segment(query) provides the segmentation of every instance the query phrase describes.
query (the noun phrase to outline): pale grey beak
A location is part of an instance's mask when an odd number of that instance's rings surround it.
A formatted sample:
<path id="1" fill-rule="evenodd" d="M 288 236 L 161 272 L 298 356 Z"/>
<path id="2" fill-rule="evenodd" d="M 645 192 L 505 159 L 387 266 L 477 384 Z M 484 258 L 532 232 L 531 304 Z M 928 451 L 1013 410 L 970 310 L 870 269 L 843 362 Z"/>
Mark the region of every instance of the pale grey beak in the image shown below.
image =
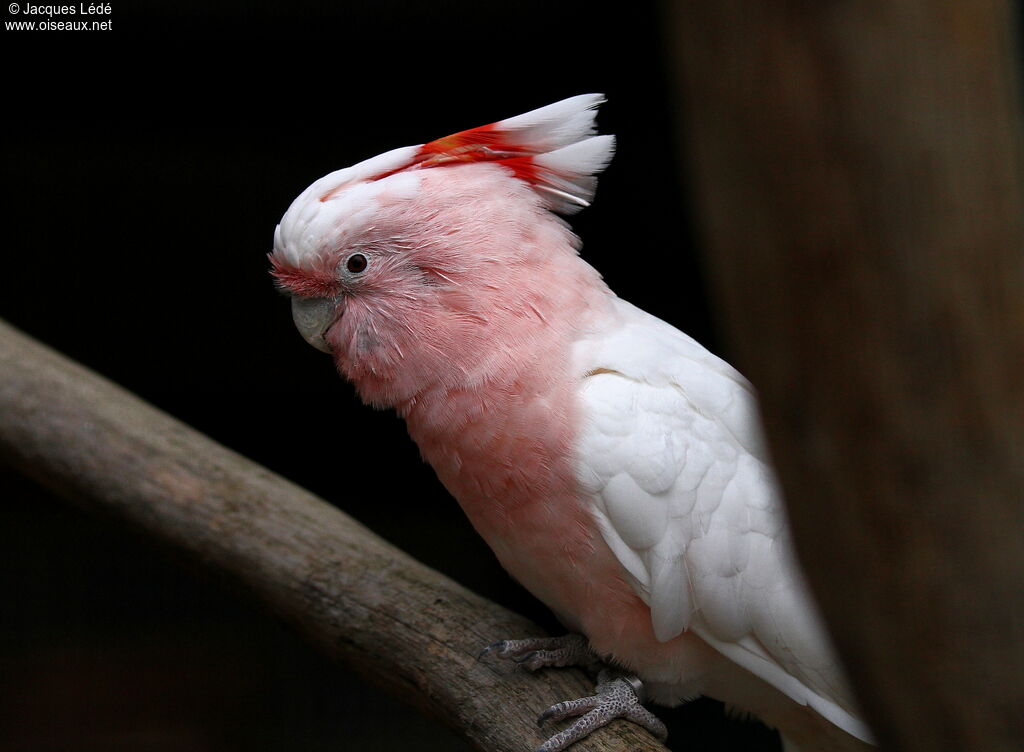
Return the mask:
<path id="1" fill-rule="evenodd" d="M 292 310 L 293 320 L 299 332 L 305 341 L 319 350 L 330 353 L 331 349 L 324 338 L 327 329 L 333 324 L 337 317 L 335 311 L 338 301 L 322 298 L 304 298 L 294 297 L 292 301 Z"/>

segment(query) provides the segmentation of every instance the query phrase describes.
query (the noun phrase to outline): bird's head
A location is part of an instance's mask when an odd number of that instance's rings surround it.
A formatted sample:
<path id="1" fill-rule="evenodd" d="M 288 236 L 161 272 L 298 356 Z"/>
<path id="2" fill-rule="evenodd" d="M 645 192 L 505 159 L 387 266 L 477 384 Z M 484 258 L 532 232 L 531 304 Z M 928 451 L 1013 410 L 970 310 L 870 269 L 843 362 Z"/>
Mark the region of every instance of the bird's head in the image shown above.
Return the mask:
<path id="1" fill-rule="evenodd" d="M 320 178 L 295 199 L 276 229 L 271 263 L 278 286 L 291 297 L 294 322 L 307 343 L 333 354 L 341 372 L 356 385 L 364 399 L 379 405 L 395 405 L 440 379 L 482 379 L 488 368 L 501 367 L 502 348 L 493 347 L 509 337 L 520 343 L 553 306 L 567 306 L 574 283 L 599 284 L 597 275 L 577 258 L 577 239 L 553 212 L 568 214 L 588 204 L 596 185 L 595 175 L 606 166 L 614 151 L 614 137 L 593 135 L 595 109 L 603 100 L 600 95 L 581 95 L 511 118 L 423 144 L 396 149 Z"/>

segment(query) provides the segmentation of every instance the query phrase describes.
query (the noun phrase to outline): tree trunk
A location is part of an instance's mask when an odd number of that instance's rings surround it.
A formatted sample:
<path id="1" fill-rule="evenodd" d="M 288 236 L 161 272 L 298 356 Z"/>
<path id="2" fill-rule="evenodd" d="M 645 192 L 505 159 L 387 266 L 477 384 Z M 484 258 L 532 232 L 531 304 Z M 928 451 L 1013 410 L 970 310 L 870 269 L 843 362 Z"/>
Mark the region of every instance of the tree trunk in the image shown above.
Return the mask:
<path id="1" fill-rule="evenodd" d="M 1007 750 L 1024 748 L 1024 239 L 1019 60 L 1011 39 L 1015 21 L 1009 4 L 995 0 L 871 1 L 721 0 L 672 4 L 670 13 L 689 166 L 707 258 L 736 359 L 761 392 L 765 421 L 795 531 L 796 546 L 881 746 L 895 750 Z"/>

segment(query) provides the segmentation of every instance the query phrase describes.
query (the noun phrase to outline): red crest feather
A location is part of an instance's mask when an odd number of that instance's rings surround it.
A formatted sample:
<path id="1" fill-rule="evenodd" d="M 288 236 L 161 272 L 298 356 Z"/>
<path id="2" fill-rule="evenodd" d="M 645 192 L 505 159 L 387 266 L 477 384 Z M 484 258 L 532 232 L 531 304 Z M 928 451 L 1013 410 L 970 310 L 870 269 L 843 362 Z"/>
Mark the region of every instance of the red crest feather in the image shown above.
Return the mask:
<path id="1" fill-rule="evenodd" d="M 588 205 L 596 184 L 595 174 L 603 169 L 611 159 L 614 149 L 614 137 L 593 135 L 595 110 L 604 101 L 601 95 L 591 94 L 573 97 L 515 117 L 455 133 L 420 145 L 407 162 L 373 176 L 370 180 L 379 180 L 405 170 L 441 167 L 476 162 L 493 162 L 508 168 L 515 177 L 528 183 L 543 194 L 548 208 L 568 214 Z M 337 187 L 320 197 L 321 201 L 329 200 L 337 192 Z"/>

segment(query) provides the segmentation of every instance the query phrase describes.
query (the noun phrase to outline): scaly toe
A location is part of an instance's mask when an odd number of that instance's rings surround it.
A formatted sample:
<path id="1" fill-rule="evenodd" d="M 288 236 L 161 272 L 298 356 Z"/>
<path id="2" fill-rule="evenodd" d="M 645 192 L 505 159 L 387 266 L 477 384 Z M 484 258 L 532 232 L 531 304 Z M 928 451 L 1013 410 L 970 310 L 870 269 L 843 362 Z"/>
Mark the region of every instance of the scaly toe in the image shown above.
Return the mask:
<path id="1" fill-rule="evenodd" d="M 538 752 L 559 752 L 599 728 L 618 718 L 623 718 L 639 724 L 663 742 L 667 737 L 667 729 L 661 721 L 641 704 L 642 684 L 636 677 L 611 678 L 610 672 L 602 671 L 596 696 L 562 702 L 552 706 L 540 716 L 538 724 L 551 720 L 559 720 L 573 716 L 582 716 L 568 728 L 554 735 L 538 748 Z"/>
<path id="2" fill-rule="evenodd" d="M 597 707 L 601 697 L 596 696 L 592 696 L 573 700 L 564 701 L 551 706 L 538 718 L 537 723 L 539 727 L 549 720 L 557 721 L 569 717 L 578 716 Z"/>
<path id="3" fill-rule="evenodd" d="M 557 667 L 568 666 L 589 666 L 600 660 L 590 649 L 586 639 L 580 635 L 567 635 L 562 637 L 552 638 L 534 638 L 498 641 L 486 647 L 478 657 L 478 661 L 493 652 L 500 657 L 511 660 L 530 670 L 551 666 Z"/>
<path id="4" fill-rule="evenodd" d="M 584 738 L 598 728 L 605 725 L 615 719 L 615 716 L 605 717 L 600 707 L 585 714 L 568 728 L 554 735 L 538 748 L 537 752 L 557 752 Z"/>

